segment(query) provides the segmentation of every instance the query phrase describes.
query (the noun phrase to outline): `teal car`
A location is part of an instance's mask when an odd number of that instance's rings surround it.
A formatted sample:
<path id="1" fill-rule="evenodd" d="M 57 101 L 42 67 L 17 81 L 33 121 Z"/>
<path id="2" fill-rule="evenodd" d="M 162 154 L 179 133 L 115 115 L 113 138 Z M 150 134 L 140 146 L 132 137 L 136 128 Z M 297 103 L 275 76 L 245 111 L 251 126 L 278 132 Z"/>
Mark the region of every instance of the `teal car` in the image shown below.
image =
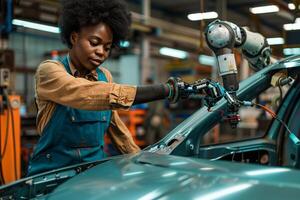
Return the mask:
<path id="1" fill-rule="evenodd" d="M 242 140 L 238 140 L 224 143 L 204 144 L 203 140 L 213 127 L 221 122 L 226 114 L 227 101 L 223 98 L 213 107 L 213 111 L 208 111 L 206 107 L 201 108 L 171 131 L 168 135 L 157 143 L 146 148 L 138 154 L 117 156 L 98 161 L 71 166 L 51 171 L 22 179 L 11 184 L 0 187 L 0 199 L 86 199 L 194 199 L 198 200 L 207 199 L 220 199 L 225 200 L 234 199 L 241 200 L 264 199 L 296 199 L 300 199 L 300 141 L 300 56 L 294 56 L 280 61 L 263 69 L 241 82 L 237 95 L 240 100 L 251 101 L 272 86 L 270 81 L 279 73 L 286 74 L 286 83 L 292 84 L 277 110 L 276 115 L 263 135 Z"/>

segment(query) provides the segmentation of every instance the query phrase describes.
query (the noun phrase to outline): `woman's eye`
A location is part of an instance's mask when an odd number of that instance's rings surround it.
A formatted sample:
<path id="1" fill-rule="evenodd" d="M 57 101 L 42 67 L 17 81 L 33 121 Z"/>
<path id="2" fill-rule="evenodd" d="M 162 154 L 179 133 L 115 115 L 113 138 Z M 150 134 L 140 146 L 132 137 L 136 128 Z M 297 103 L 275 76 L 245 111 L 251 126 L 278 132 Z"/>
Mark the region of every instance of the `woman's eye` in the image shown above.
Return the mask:
<path id="1" fill-rule="evenodd" d="M 89 41 L 91 46 L 97 46 L 98 44 L 98 42 L 94 41 Z"/>

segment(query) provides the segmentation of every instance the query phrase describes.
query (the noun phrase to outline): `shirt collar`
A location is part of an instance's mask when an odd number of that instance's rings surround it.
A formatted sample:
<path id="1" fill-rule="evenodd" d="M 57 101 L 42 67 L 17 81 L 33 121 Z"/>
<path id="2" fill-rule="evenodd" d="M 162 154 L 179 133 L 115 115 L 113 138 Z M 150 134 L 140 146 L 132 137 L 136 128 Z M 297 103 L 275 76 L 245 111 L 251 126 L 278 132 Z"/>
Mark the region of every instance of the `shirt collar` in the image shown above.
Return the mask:
<path id="1" fill-rule="evenodd" d="M 79 75 L 79 71 L 77 70 L 73 64 L 70 59 L 69 54 L 68 54 L 67 58 L 71 72 L 72 76 Z M 97 70 L 94 70 L 89 73 L 90 74 L 97 80 L 98 76 L 97 72 L 95 71 Z"/>

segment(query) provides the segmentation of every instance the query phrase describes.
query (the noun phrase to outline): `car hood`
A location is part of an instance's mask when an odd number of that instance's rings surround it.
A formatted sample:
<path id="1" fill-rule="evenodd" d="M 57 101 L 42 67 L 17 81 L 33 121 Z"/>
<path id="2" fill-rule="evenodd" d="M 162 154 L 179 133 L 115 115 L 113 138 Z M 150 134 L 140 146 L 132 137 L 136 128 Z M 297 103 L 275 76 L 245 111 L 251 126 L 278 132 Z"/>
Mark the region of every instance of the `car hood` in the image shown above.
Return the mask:
<path id="1" fill-rule="evenodd" d="M 143 152 L 134 156 L 126 156 L 105 162 L 85 171 L 62 184 L 45 198 L 50 199 L 138 199 L 208 199 L 254 199 L 273 199 L 299 199 L 300 195 L 300 175 L 299 171 L 286 168 L 280 168 L 222 161 L 211 161 L 195 158 L 188 158 L 147 152 Z"/>

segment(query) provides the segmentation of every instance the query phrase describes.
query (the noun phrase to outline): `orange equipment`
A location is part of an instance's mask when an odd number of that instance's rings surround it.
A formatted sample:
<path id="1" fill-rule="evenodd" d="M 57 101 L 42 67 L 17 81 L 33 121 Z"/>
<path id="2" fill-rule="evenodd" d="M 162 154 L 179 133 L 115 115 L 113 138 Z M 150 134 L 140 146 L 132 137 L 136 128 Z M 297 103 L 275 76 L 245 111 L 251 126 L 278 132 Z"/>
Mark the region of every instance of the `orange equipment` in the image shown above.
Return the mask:
<path id="1" fill-rule="evenodd" d="M 137 128 L 138 126 L 142 126 L 144 119 L 145 114 L 146 114 L 145 110 L 141 109 L 135 109 L 133 110 L 126 111 L 122 110 L 119 110 L 118 113 L 123 121 L 124 122 L 131 133 L 136 144 L 141 147 L 144 147 L 146 143 L 145 140 L 140 140 L 137 134 Z"/>
<path id="2" fill-rule="evenodd" d="M 21 177 L 21 155 L 20 132 L 20 113 L 19 109 L 20 105 L 20 96 L 9 96 L 9 103 L 8 107 L 3 105 L 3 96 L 0 96 L 0 105 L 2 105 L 0 116 L 0 148 L 1 152 L 0 163 L 0 181 L 2 181 L 2 184 L 7 184 L 16 180 Z"/>

